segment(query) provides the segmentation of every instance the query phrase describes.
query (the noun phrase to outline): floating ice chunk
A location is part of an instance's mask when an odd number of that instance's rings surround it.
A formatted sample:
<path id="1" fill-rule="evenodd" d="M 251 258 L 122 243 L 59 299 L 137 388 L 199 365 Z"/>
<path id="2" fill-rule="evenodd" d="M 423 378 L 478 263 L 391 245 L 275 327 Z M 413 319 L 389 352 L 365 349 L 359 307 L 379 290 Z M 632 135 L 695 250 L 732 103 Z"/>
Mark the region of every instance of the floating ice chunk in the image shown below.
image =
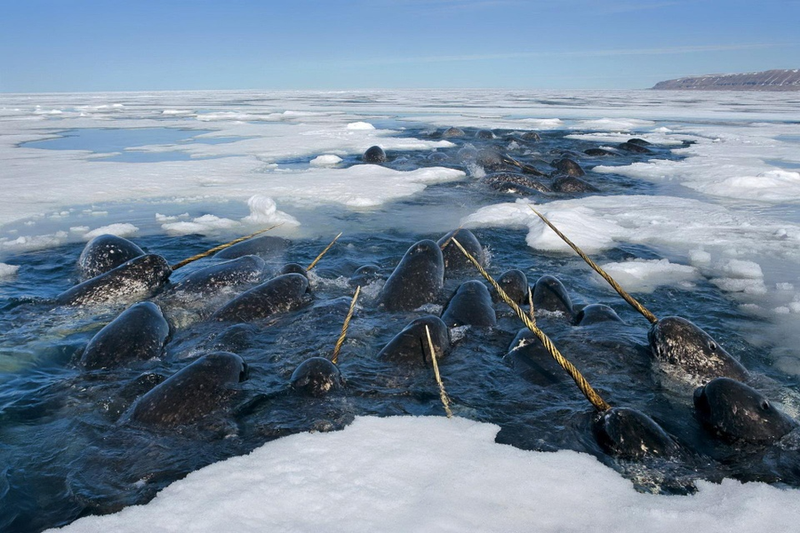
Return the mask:
<path id="1" fill-rule="evenodd" d="M 301 224 L 297 219 L 286 213 L 278 210 L 275 202 L 272 198 L 260 195 L 254 195 L 247 202 L 250 209 L 250 214 L 242 219 L 242 222 L 249 224 L 283 224 L 293 226 L 297 226 Z"/>
<path id="2" fill-rule="evenodd" d="M 731 260 L 722 266 L 721 271 L 730 277 L 744 279 L 763 279 L 764 276 L 760 265 L 752 261 L 740 260 Z"/>
<path id="3" fill-rule="evenodd" d="M 535 207 L 546 216 L 576 244 L 587 252 L 595 252 L 612 246 L 615 238 L 625 235 L 626 231 L 616 223 L 597 216 L 593 210 L 576 204 L 571 208 L 551 209 L 552 203 Z M 461 220 L 465 227 L 498 226 L 528 227 L 530 231 L 525 240 L 531 248 L 547 251 L 572 251 L 565 243 L 532 212 L 527 201 L 520 200 L 513 204 L 501 204 L 485 207 Z"/>
<path id="4" fill-rule="evenodd" d="M 742 292 L 748 294 L 762 295 L 766 293 L 767 289 L 764 282 L 764 276 L 760 266 L 756 262 L 733 259 L 724 264 L 718 269 L 721 277 L 712 278 L 711 281 L 721 289 L 728 292 Z"/>
<path id="5" fill-rule="evenodd" d="M 698 127 L 693 139 L 695 143 L 678 151 L 686 158 L 678 161 L 656 160 L 634 163 L 627 166 L 596 166 L 593 170 L 597 172 L 622 174 L 629 177 L 657 181 L 668 180 L 677 182 L 702 193 L 717 196 L 778 203 L 800 201 L 800 171 L 778 168 L 767 163 L 776 161 L 793 164 L 799 160 L 795 146 L 774 139 L 779 125 L 753 125 L 745 128 L 729 127 L 720 132 L 712 130 L 712 126 Z M 682 135 L 672 133 L 668 138 L 681 139 Z"/>
<path id="6" fill-rule="evenodd" d="M 58 109 L 52 109 L 48 110 L 40 108 L 39 106 L 35 106 L 38 108 L 34 111 L 34 114 L 39 115 L 59 115 L 63 114 L 63 111 Z"/>
<path id="7" fill-rule="evenodd" d="M 20 267 L 19 265 L 12 265 L 4 263 L 0 263 L 0 281 L 6 280 L 11 278 L 15 276 Z"/>
<path id="8" fill-rule="evenodd" d="M 79 234 L 88 232 L 90 230 L 89 226 L 74 226 L 69 228 L 70 232 L 73 233 L 77 233 Z"/>
<path id="9" fill-rule="evenodd" d="M 701 248 L 693 250 L 689 251 L 689 259 L 692 264 L 696 266 L 708 266 L 711 262 L 711 254 L 707 252 Z"/>
<path id="10" fill-rule="evenodd" d="M 139 228 L 129 223 L 117 223 L 112 225 L 103 226 L 87 232 L 83 236 L 84 240 L 90 240 L 95 237 L 104 234 L 109 234 L 121 237 L 129 237 L 135 235 L 139 230 Z"/>
<path id="11" fill-rule="evenodd" d="M 623 236 L 626 232 L 617 224 L 599 217 L 590 209 L 583 207 L 576 207 L 570 210 L 563 210 L 553 213 L 548 213 L 545 207 L 542 212 L 556 227 L 568 232 L 569 238 L 578 246 L 588 253 L 594 252 L 611 247 L 616 238 Z M 554 231 L 547 226 L 535 215 L 531 213 L 536 218 L 531 218 L 530 231 L 526 238 L 527 244 L 537 250 L 573 252 Z"/>
<path id="12" fill-rule="evenodd" d="M 537 130 L 553 130 L 562 128 L 564 124 L 561 119 L 555 118 L 542 119 L 534 118 L 525 118 L 527 119 L 522 119 L 518 122 L 525 124 L 526 128 Z"/>
<path id="13" fill-rule="evenodd" d="M 34 236 L 21 236 L 13 240 L 5 238 L 0 239 L 0 250 L 7 250 L 17 252 L 44 249 L 57 246 L 64 243 L 70 235 L 64 231 L 59 231 L 53 234 Z"/>
<path id="14" fill-rule="evenodd" d="M 173 109 L 166 109 L 162 110 L 162 115 L 169 116 L 176 116 L 189 115 L 193 114 L 193 111 L 189 110 Z"/>
<path id="15" fill-rule="evenodd" d="M 262 117 L 250 113 L 234 112 L 213 112 L 209 113 L 202 113 L 197 115 L 195 119 L 205 122 L 226 121 L 247 122 L 245 121 L 257 120 Z"/>
<path id="16" fill-rule="evenodd" d="M 754 176 L 738 176 L 711 183 L 702 188 L 703 192 L 719 196 L 774 202 L 781 202 L 800 199 L 800 172 L 796 172 L 777 169 L 764 172 Z"/>
<path id="17" fill-rule="evenodd" d="M 317 205 L 323 202 L 335 203 L 352 207 L 375 207 L 394 199 L 409 196 L 424 190 L 429 183 L 441 183 L 463 179 L 465 175 L 463 171 L 439 167 L 422 168 L 412 171 L 400 171 L 375 165 L 363 164 L 344 169 L 334 168 L 312 168 L 299 172 L 289 172 L 279 175 L 273 173 L 264 177 L 260 183 L 264 190 L 269 190 L 271 197 L 298 203 Z"/>
<path id="18" fill-rule="evenodd" d="M 179 235 L 198 234 L 204 235 L 234 228 L 240 226 L 239 222 L 226 218 L 221 218 L 211 214 L 207 214 L 200 217 L 195 218 L 191 221 L 181 221 L 164 223 L 161 227 L 169 234 L 175 236 Z"/>
<path id="19" fill-rule="evenodd" d="M 658 286 L 671 285 L 678 285 L 691 288 L 693 281 L 699 277 L 699 273 L 695 267 L 671 263 L 666 259 L 654 260 L 634 259 L 623 262 L 609 263 L 602 265 L 603 269 L 624 288 L 631 292 L 652 293 Z M 597 282 L 603 284 L 607 283 L 599 275 L 595 274 Z"/>
<path id="20" fill-rule="evenodd" d="M 347 123 L 347 130 L 375 130 L 376 128 L 371 124 L 367 122 L 360 121 L 358 122 Z"/>
<path id="21" fill-rule="evenodd" d="M 603 131 L 626 131 L 639 130 L 652 127 L 656 124 L 653 121 L 630 118 L 603 118 L 599 119 L 578 121 L 572 126 L 572 129 L 592 130 Z"/>
<path id="22" fill-rule="evenodd" d="M 325 154 L 317 157 L 310 161 L 309 165 L 316 167 L 328 167 L 335 166 L 343 160 L 339 156 L 331 154 Z"/>
<path id="23" fill-rule="evenodd" d="M 722 290 L 728 292 L 740 292 L 753 295 L 762 295 L 768 293 L 763 281 L 763 280 L 746 279 L 736 278 L 713 278 L 710 280 Z"/>

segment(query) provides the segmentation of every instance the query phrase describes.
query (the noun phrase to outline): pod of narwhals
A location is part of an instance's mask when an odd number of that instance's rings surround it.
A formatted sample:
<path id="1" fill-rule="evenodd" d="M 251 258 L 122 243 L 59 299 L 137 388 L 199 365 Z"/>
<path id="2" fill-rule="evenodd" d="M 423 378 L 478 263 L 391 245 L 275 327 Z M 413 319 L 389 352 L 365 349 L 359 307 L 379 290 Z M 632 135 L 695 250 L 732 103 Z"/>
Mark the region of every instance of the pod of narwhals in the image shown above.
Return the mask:
<path id="1" fill-rule="evenodd" d="M 82 275 L 96 274 L 58 296 L 55 302 L 65 306 L 131 305 L 95 335 L 81 353 L 75 364 L 85 372 L 97 372 L 162 359 L 176 325 L 170 324 L 157 303 L 216 302 L 213 308 L 204 310 L 201 318 L 209 323 L 243 324 L 247 327 L 269 328 L 276 317 L 307 307 L 314 297 L 306 268 L 290 262 L 272 277 L 267 276 L 263 256 L 287 249 L 287 240 L 262 235 L 225 250 L 217 263 L 195 271 L 178 282 L 170 285 L 171 267 L 162 256 L 147 254 L 126 239 L 105 235 L 88 243 L 77 265 Z M 461 228 L 441 237 L 438 242 L 425 239 L 411 245 L 370 303 L 376 312 L 416 314 L 414 318 L 372 357 L 387 364 L 428 371 L 433 355 L 443 359 L 451 350 L 454 330 L 496 327 L 498 313 L 507 312 L 494 289 L 489 290 L 454 241 L 458 242 L 484 266 L 487 261 L 486 251 L 473 233 Z M 745 383 L 750 373 L 703 330 L 684 318 L 669 317 L 656 321 L 647 334 L 654 363 L 687 384 L 698 386 L 693 397 L 697 421 L 722 442 L 755 445 L 775 444 L 798 427 L 798 423 L 773 406 L 768 399 Z M 220 409 L 247 377 L 248 363 L 229 348 L 202 353 L 189 364 L 139 397 L 121 419 L 123 423 L 167 429 L 194 423 Z M 591 435 L 607 453 L 623 458 L 662 457 L 668 459 L 692 452 L 644 413 L 621 405 L 595 414 Z M 595 328 L 623 322 L 613 308 L 601 304 L 575 305 L 561 280 L 546 274 L 531 284 L 522 270 L 510 269 L 497 276 L 500 287 L 518 306 L 532 306 L 538 316 L 561 317 L 565 323 L 578 328 Z M 347 378 L 335 363 L 324 357 L 312 357 L 299 365 L 286 385 L 287 392 L 317 398 L 347 390 Z M 562 370 L 528 329 L 522 328 L 503 357 L 508 365 L 520 365 L 537 376 L 532 383 L 543 386 L 563 379 Z M 355 271 L 351 280 L 356 284 L 372 283 L 381 276 L 376 265 L 365 265 Z M 465 279 L 450 296 L 443 294 L 446 279 Z M 430 315 L 431 304 L 443 304 L 440 316 Z"/>
<path id="2" fill-rule="evenodd" d="M 557 149 L 542 154 L 532 148 L 543 140 L 537 132 L 525 132 L 499 137 L 489 130 L 478 130 L 471 139 L 463 129 L 452 127 L 440 132 L 432 133 L 432 137 L 463 142 L 455 154 L 438 151 L 431 152 L 427 158 L 429 163 L 439 165 L 454 164 L 468 168 L 473 164 L 483 170 L 480 180 L 482 185 L 499 192 L 523 196 L 555 197 L 600 192 L 601 188 L 591 180 L 578 160 L 587 156 L 592 159 L 651 155 L 655 153 L 652 144 L 643 139 L 633 138 L 614 147 L 586 149 L 582 154 Z M 404 156 L 389 154 L 381 147 L 376 145 L 368 148 L 361 156 L 361 162 L 372 164 L 387 164 L 405 160 Z M 509 149 L 523 150 L 529 162 L 521 162 L 508 154 Z"/>

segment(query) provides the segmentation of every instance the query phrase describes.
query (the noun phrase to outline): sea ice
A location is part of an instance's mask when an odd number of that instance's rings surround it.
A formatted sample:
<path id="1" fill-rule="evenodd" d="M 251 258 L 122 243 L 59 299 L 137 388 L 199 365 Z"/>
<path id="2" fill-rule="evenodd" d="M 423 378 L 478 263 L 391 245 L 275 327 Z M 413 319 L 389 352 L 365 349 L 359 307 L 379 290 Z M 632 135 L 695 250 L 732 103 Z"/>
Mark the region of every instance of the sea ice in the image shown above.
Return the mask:
<path id="1" fill-rule="evenodd" d="M 87 232 L 83 235 L 83 239 L 88 241 L 97 236 L 105 234 L 109 234 L 126 238 L 135 235 L 139 230 L 139 228 L 129 223 L 119 223 L 97 228 Z"/>
<path id="2" fill-rule="evenodd" d="M 499 427 L 462 418 L 426 417 L 360 418 L 341 432 L 297 434 L 270 442 L 249 454 L 210 465 L 165 488 L 147 505 L 129 507 L 113 515 L 84 517 L 59 530 L 66 533 L 178 531 L 235 531 L 242 533 L 281 530 L 300 532 L 516 531 L 597 531 L 667 533 L 688 529 L 708 533 L 736 531 L 794 531 L 800 492 L 757 483 L 742 483 L 726 479 L 720 484 L 697 481 L 698 493 L 688 496 L 661 496 L 635 492 L 632 484 L 588 455 L 565 450 L 553 453 L 526 451 L 493 442 Z"/>
<path id="3" fill-rule="evenodd" d="M 4 263 L 0 263 L 0 281 L 8 279 L 14 277 L 19 269 L 19 265 L 12 265 Z"/>
<path id="4" fill-rule="evenodd" d="M 330 154 L 324 154 L 326 155 L 321 155 L 311 160 L 309 164 L 314 167 L 329 167 L 334 166 L 341 162 L 342 158 L 336 155 Z"/>
<path id="5" fill-rule="evenodd" d="M 690 287 L 700 274 L 695 267 L 671 263 L 668 259 L 653 260 L 636 259 L 627 261 L 602 264 L 602 268 L 616 281 L 629 292 L 639 292 L 648 293 L 660 286 L 678 286 Z M 595 273 L 597 282 L 604 285 L 608 283 Z"/>

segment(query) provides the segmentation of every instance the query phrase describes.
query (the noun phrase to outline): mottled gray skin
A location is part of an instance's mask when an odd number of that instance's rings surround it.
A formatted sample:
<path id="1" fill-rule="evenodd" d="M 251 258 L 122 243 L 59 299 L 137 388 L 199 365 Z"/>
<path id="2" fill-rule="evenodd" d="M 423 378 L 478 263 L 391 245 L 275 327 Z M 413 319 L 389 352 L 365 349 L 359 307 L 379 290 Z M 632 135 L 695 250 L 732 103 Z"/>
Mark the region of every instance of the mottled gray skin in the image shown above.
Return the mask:
<path id="1" fill-rule="evenodd" d="M 437 360 L 447 355 L 450 349 L 449 329 L 441 319 L 432 315 L 428 315 L 416 319 L 410 323 L 399 333 L 377 354 L 377 358 L 381 360 L 411 364 L 423 366 L 431 362 L 431 354 L 425 328 L 426 324 L 429 329 Z"/>
<path id="2" fill-rule="evenodd" d="M 716 377 L 727 377 L 742 381 L 748 377 L 747 370 L 716 342 L 711 336 L 688 320 L 678 317 L 666 317 L 653 324 L 648 333 L 649 342 L 654 356 L 660 364 L 684 381 L 694 384 L 703 384 Z"/>
<path id="3" fill-rule="evenodd" d="M 600 148 L 592 148 L 584 151 L 585 154 L 594 157 L 616 157 L 620 155 L 615 152 L 608 150 Z"/>
<path id="4" fill-rule="evenodd" d="M 300 274 L 292 273 L 278 276 L 243 293 L 224 306 L 211 316 L 210 321 L 221 321 L 246 322 L 268 318 L 277 314 L 289 312 L 300 308 L 310 302 L 310 295 L 308 279 Z"/>
<path id="5" fill-rule="evenodd" d="M 442 253 L 437 244 L 430 240 L 422 240 L 411 246 L 386 282 L 378 298 L 378 306 L 390 311 L 410 311 L 419 307 L 424 304 L 436 301 L 439 297 L 444 285 L 444 265 Z"/>
<path id="6" fill-rule="evenodd" d="M 383 163 L 387 161 L 387 157 L 385 152 L 381 147 L 376 145 L 371 147 L 366 150 L 361 159 L 366 163 L 370 163 L 374 164 Z"/>
<path id="7" fill-rule="evenodd" d="M 475 269 L 475 267 L 452 241 L 451 237 L 455 237 L 465 250 L 471 254 L 481 266 L 485 266 L 485 252 L 481 244 L 472 232 L 468 229 L 452 230 L 436 242 L 440 248 L 447 243 L 442 250 L 443 260 L 445 268 L 445 274 L 449 275 L 460 271 L 471 270 Z"/>
<path id="8" fill-rule="evenodd" d="M 281 275 L 286 274 L 291 274 L 293 273 L 300 274 L 307 278 L 308 277 L 308 273 L 305 267 L 297 263 L 288 263 L 281 269 L 280 273 Z"/>
<path id="9" fill-rule="evenodd" d="M 262 235 L 244 241 L 217 252 L 214 256 L 219 259 L 233 259 L 248 255 L 255 255 L 264 258 L 273 258 L 285 252 L 289 245 L 289 241 L 284 238 L 267 235 Z"/>
<path id="10" fill-rule="evenodd" d="M 202 356 L 152 389 L 138 400 L 132 407 L 130 413 L 130 420 L 137 423 L 167 428 L 194 423 L 219 409 L 232 394 L 235 386 L 246 378 L 247 368 L 241 357 L 232 353 L 224 352 L 214 352 Z"/>
<path id="11" fill-rule="evenodd" d="M 548 386 L 562 382 L 566 375 L 564 371 L 553 358 L 540 341 L 528 328 L 521 328 L 509 346 L 508 352 L 503 359 L 505 363 L 514 368 L 517 372 L 528 380 L 539 386 Z"/>
<path id="12" fill-rule="evenodd" d="M 484 284 L 476 280 L 471 280 L 461 284 L 445 307 L 441 317 L 448 327 L 455 327 L 467 325 L 479 327 L 494 327 L 497 323 L 496 316 L 489 291 Z"/>
<path id="13" fill-rule="evenodd" d="M 507 167 L 506 161 L 502 154 L 493 149 L 482 149 L 477 152 L 476 159 L 476 163 L 483 167 L 485 170 L 490 171 L 501 170 Z"/>
<path id="14" fill-rule="evenodd" d="M 641 412 L 628 408 L 615 407 L 597 415 L 593 425 L 593 433 L 598 443 L 610 454 L 625 459 L 639 459 L 647 456 L 666 457 L 673 457 L 679 453 L 680 449 L 675 440 L 662 429 L 653 419 Z"/>
<path id="15" fill-rule="evenodd" d="M 589 304 L 582 309 L 575 315 L 574 324 L 578 326 L 590 326 L 596 324 L 610 322 L 623 322 L 613 308 L 603 304 Z"/>
<path id="16" fill-rule="evenodd" d="M 222 289 L 240 287 L 260 282 L 264 274 L 265 263 L 260 257 L 253 255 L 247 255 L 198 270 L 189 275 L 174 286 L 174 290 L 191 293 L 208 294 L 216 292 Z"/>
<path id="17" fill-rule="evenodd" d="M 549 275 L 544 275 L 538 279 L 534 286 L 533 293 L 533 297 L 534 309 L 537 311 L 542 310 L 552 312 L 560 312 L 565 314 L 571 320 L 574 314 L 572 301 L 565 287 L 562 282 L 553 276 Z"/>
<path id="18" fill-rule="evenodd" d="M 522 135 L 522 139 L 531 142 L 537 142 L 541 141 L 541 136 L 537 132 L 529 131 L 531 132 L 526 132 Z"/>
<path id="19" fill-rule="evenodd" d="M 635 143 L 628 142 L 622 143 L 617 146 L 620 149 L 628 152 L 642 154 L 652 154 L 652 151 L 645 147 Z"/>
<path id="20" fill-rule="evenodd" d="M 456 127 L 451 127 L 443 131 L 442 136 L 444 138 L 450 138 L 461 137 L 465 136 L 465 132 L 461 129 Z"/>
<path id="21" fill-rule="evenodd" d="M 631 144 L 634 144 L 640 146 L 649 146 L 652 144 L 651 143 L 643 139 L 639 138 L 632 138 L 627 141 L 627 142 Z"/>
<path id="22" fill-rule="evenodd" d="M 694 391 L 694 403 L 697 416 L 710 431 L 727 441 L 739 441 L 756 444 L 767 444 L 778 440 L 799 426 L 797 422 L 772 405 L 767 398 L 751 387 L 732 379 L 723 377 L 714 379 Z"/>
<path id="23" fill-rule="evenodd" d="M 258 328 L 251 324 L 236 324 L 228 327 L 217 335 L 209 344 L 211 350 L 218 351 L 229 351 L 237 353 L 247 349 L 255 345 Z"/>
<path id="24" fill-rule="evenodd" d="M 81 279 L 86 280 L 109 271 L 126 262 L 145 253 L 142 249 L 132 242 L 124 238 L 108 234 L 104 234 L 95 237 L 87 243 L 78 260 L 77 267 Z"/>
<path id="25" fill-rule="evenodd" d="M 544 184 L 523 174 L 507 172 L 500 172 L 487 175 L 481 181 L 481 182 L 496 190 L 507 192 L 513 192 L 530 195 L 540 193 L 547 193 L 552 192 L 550 188 Z"/>
<path id="26" fill-rule="evenodd" d="M 551 185 L 551 189 L 556 192 L 565 193 L 574 193 L 599 192 L 599 189 L 582 179 L 571 176 L 559 176 L 554 179 Z"/>
<path id="27" fill-rule="evenodd" d="M 81 283 L 60 294 L 56 299 L 56 304 L 74 306 L 89 305 L 120 304 L 136 302 L 153 296 L 168 280 L 172 272 L 171 267 L 163 257 L 152 253 L 136 257 L 109 271 Z"/>
<path id="28" fill-rule="evenodd" d="M 528 283 L 527 276 L 520 270 L 516 269 L 512 269 L 505 272 L 497 279 L 497 283 L 512 300 L 519 305 L 523 305 L 528 303 Z M 495 302 L 502 301 L 496 292 L 492 289 L 492 297 Z"/>
<path id="29" fill-rule="evenodd" d="M 306 360 L 297 367 L 290 378 L 291 388 L 295 391 L 308 396 L 317 397 L 321 397 L 332 391 L 340 389 L 345 385 L 339 369 L 336 365 L 326 358 L 322 357 L 313 357 Z"/>
<path id="30" fill-rule="evenodd" d="M 380 274 L 381 270 L 380 267 L 374 264 L 366 264 L 358 268 L 351 276 L 348 282 L 350 286 L 365 286 L 375 281 L 381 277 Z"/>
<path id="31" fill-rule="evenodd" d="M 432 152 L 427 158 L 428 161 L 435 163 L 443 163 L 449 161 L 450 157 L 446 153 L 440 152 Z"/>
<path id="32" fill-rule="evenodd" d="M 580 177 L 586 174 L 577 162 L 569 158 L 563 158 L 553 162 L 552 165 L 557 170 L 558 174 L 575 177 Z"/>
<path id="33" fill-rule="evenodd" d="M 472 161 L 477 158 L 478 152 L 476 148 L 469 143 L 458 150 L 457 155 L 460 161 Z"/>
<path id="34" fill-rule="evenodd" d="M 490 130 L 484 130 L 478 130 L 476 133 L 476 138 L 481 139 L 494 139 L 495 137 L 494 133 Z"/>
<path id="35" fill-rule="evenodd" d="M 88 370 L 92 370 L 122 367 L 132 363 L 153 359 L 161 355 L 170 333 L 170 328 L 159 307 L 151 302 L 141 302 L 130 307 L 102 329 L 90 340 L 81 357 L 78 365 Z"/>

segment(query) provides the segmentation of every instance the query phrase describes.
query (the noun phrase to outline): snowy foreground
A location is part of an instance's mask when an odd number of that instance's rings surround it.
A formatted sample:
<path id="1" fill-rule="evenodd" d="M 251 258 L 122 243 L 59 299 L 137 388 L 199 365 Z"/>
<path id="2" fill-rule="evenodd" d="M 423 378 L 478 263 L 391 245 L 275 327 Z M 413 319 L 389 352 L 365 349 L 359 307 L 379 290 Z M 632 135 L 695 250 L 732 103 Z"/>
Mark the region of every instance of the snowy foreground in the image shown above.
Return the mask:
<path id="1" fill-rule="evenodd" d="M 686 527 L 705 533 L 736 531 L 768 531 L 772 533 L 795 531 L 800 494 L 794 490 L 783 490 L 759 483 L 744 484 L 726 479 L 721 485 L 700 481 L 695 496 L 659 496 L 635 492 L 631 483 L 587 455 L 569 451 L 553 453 L 531 452 L 493 442 L 499 427 L 460 418 L 418 417 L 371 418 L 365 416 L 341 432 L 300 434 L 273 441 L 249 454 L 206 467 L 167 487 L 149 505 L 126 508 L 118 514 L 80 519 L 60 531 L 77 532 L 231 531 L 242 532 L 281 531 L 520 531 L 673 532 Z"/>

